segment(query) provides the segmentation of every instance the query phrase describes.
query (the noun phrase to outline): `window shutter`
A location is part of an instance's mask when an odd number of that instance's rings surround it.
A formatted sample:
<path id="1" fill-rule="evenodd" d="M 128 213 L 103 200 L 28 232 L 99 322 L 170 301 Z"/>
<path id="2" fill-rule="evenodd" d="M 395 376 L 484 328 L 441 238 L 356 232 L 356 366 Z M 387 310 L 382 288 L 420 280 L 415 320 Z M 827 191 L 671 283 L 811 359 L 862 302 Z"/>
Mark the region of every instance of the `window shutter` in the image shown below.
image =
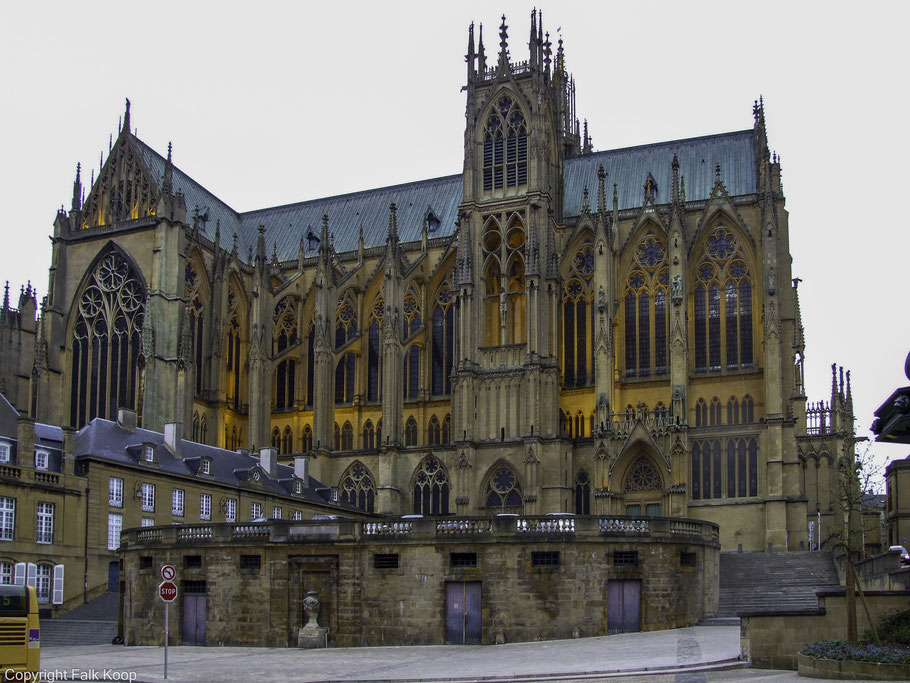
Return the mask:
<path id="1" fill-rule="evenodd" d="M 20 562 L 15 565 L 14 572 L 14 579 L 13 583 L 16 585 L 25 585 L 26 563 Z"/>
<path id="2" fill-rule="evenodd" d="M 59 605 L 63 603 L 64 583 L 64 565 L 60 564 L 53 567 L 53 589 L 52 604 Z"/>
<path id="3" fill-rule="evenodd" d="M 33 563 L 27 563 L 26 574 L 26 584 L 35 588 L 36 584 L 36 575 L 37 565 Z"/>

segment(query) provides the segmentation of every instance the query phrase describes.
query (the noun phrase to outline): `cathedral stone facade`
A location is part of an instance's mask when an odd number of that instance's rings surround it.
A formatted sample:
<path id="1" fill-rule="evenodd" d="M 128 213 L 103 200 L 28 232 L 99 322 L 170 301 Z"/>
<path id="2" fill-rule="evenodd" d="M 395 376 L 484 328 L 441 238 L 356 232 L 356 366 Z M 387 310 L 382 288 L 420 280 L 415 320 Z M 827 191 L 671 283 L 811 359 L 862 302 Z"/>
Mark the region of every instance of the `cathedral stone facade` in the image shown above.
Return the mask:
<path id="1" fill-rule="evenodd" d="M 723 550 L 798 549 L 812 543 L 808 522 L 833 518 L 832 479 L 836 458 L 852 454 L 852 403 L 848 379 L 835 376 L 830 402 L 808 404 L 803 384 L 804 345 L 779 160 L 770 152 L 762 102 L 755 102 L 751 129 L 609 151 L 596 151 L 575 110 L 575 81 L 566 71 L 563 43 L 552 44 L 538 16 L 532 13 L 527 60 L 512 60 L 505 18 L 499 30 L 499 49 L 489 53 L 472 26 L 468 38 L 463 172 L 455 175 L 239 214 L 175 164 L 171 148 L 160 154 L 134 135 L 129 107 L 97 178 L 77 171 L 70 208 L 56 214 L 47 297 L 38 305 L 29 287 L 15 310 L 6 296 L 0 333 L 0 382 L 10 402 L 40 422 L 79 429 L 95 418 L 115 419 L 119 407 L 137 411 L 140 428 L 163 431 L 165 424 L 181 422 L 186 438 L 231 450 L 275 447 L 284 459 L 307 452 L 312 474 L 335 489 L 337 499 L 368 511 L 396 515 L 487 515 L 503 513 L 690 517 L 718 523 Z"/>

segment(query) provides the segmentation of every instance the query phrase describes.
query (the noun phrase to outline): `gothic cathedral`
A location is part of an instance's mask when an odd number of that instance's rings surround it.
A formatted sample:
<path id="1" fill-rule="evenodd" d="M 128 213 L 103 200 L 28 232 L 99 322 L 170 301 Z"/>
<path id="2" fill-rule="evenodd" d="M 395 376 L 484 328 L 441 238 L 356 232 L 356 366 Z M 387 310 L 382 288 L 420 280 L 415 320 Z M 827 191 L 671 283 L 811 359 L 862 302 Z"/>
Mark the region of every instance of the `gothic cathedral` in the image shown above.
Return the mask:
<path id="1" fill-rule="evenodd" d="M 571 514 L 690 517 L 719 523 L 722 550 L 796 550 L 812 543 L 808 524 L 822 514 L 832 518 L 833 460 L 853 449 L 850 380 L 834 376 L 830 401 L 808 404 L 803 385 L 804 343 L 778 159 L 769 152 L 762 102 L 755 102 L 750 130 L 597 152 L 575 112 L 575 82 L 566 70 L 563 43 L 553 46 L 538 14 L 532 13 L 527 61 L 511 60 L 505 17 L 499 30 L 499 50 L 488 55 L 472 24 L 468 40 L 463 172 L 457 175 L 239 214 L 174 164 L 131 133 L 129 104 L 106 161 L 83 190 L 84 173 L 77 169 L 70 209 L 55 216 L 48 296 L 38 305 L 31 289 L 22 290 L 18 311 L 5 299 L 0 338 L 0 383 L 10 402 L 39 421 L 78 429 L 95 419 L 115 419 L 118 407 L 136 409 L 142 426 L 156 430 L 181 422 L 184 437 L 232 450 L 274 447 L 282 458 L 307 453 L 313 475 L 332 486 L 335 496 L 370 511 L 395 515 Z"/>

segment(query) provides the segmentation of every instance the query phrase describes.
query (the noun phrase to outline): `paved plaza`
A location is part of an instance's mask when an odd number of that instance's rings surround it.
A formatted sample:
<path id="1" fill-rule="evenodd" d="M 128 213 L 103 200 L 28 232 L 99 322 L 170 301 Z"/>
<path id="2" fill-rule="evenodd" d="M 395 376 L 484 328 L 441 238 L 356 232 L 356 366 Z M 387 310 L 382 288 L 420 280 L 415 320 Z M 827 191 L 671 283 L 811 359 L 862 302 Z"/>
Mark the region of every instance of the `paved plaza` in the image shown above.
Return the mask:
<path id="1" fill-rule="evenodd" d="M 688 683 L 707 681 L 801 681 L 795 672 L 748 669 L 740 660 L 739 626 L 698 626 L 688 628 L 570 640 L 507 644 L 495 646 L 410 646 L 319 649 L 315 650 L 233 647 L 203 647 L 173 646 L 168 649 L 168 681 L 354 682 L 439 682 L 562 681 L 634 680 Z M 107 680 L 130 680 L 144 682 L 163 681 L 163 647 L 94 646 L 45 648 L 42 652 L 42 669 L 57 680 Z"/>

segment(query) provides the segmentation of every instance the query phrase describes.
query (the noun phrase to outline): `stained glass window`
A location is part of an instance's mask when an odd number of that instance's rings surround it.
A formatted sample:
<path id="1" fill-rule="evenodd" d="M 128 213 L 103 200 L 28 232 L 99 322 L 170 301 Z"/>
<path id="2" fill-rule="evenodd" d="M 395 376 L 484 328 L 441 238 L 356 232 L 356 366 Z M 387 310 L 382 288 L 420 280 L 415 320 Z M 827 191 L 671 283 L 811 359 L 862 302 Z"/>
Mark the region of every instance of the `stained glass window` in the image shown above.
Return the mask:
<path id="1" fill-rule="evenodd" d="M 485 127 L 483 154 L 483 168 L 484 190 L 490 190 L 521 185 L 527 183 L 527 135 L 525 122 L 520 107 L 509 96 L 503 96 L 488 116 Z"/>
<path id="2" fill-rule="evenodd" d="M 626 476 L 623 488 L 624 493 L 648 491 L 659 491 L 663 489 L 662 481 L 661 477 L 653 463 L 648 457 L 641 456 L 632 464 Z"/>
<path id="3" fill-rule="evenodd" d="M 584 470 L 580 470 L 576 476 L 575 485 L 575 515 L 590 515 L 590 510 L 591 484 L 588 474 Z"/>
<path id="4" fill-rule="evenodd" d="M 445 469 L 438 459 L 432 456 L 427 456 L 414 474 L 413 497 L 413 513 L 425 515 L 444 515 L 449 513 L 449 488 L 448 477 Z"/>
<path id="5" fill-rule="evenodd" d="M 626 281 L 624 296 L 625 375 L 631 377 L 648 377 L 653 374 L 660 375 L 668 373 L 668 318 L 667 295 L 669 280 L 665 244 L 654 234 L 647 234 L 639 242 L 635 250 L 635 259 Z"/>
<path id="6" fill-rule="evenodd" d="M 454 295 L 451 285 L 451 273 L 449 273 L 437 291 L 433 312 L 432 333 L 432 394 L 437 395 L 445 395 L 451 393 L 451 381 L 450 377 L 454 362 L 454 343 L 455 329 L 454 320 L 455 310 Z"/>
<path id="7" fill-rule="evenodd" d="M 522 489 L 515 473 L 507 464 L 500 464 L 491 473 L 488 481 L 485 499 L 485 507 L 489 509 L 502 508 L 520 508 L 523 504 Z"/>
<path id="8" fill-rule="evenodd" d="M 339 489 L 339 497 L 345 502 L 366 512 L 374 512 L 376 492 L 373 477 L 364 465 L 356 460 L 346 471 L 342 477 Z"/>
<path id="9" fill-rule="evenodd" d="M 367 371 L 368 375 L 367 401 L 379 401 L 381 394 L 381 336 L 384 313 L 384 302 L 382 297 L 378 296 L 375 300 L 371 309 L 368 331 Z"/>

